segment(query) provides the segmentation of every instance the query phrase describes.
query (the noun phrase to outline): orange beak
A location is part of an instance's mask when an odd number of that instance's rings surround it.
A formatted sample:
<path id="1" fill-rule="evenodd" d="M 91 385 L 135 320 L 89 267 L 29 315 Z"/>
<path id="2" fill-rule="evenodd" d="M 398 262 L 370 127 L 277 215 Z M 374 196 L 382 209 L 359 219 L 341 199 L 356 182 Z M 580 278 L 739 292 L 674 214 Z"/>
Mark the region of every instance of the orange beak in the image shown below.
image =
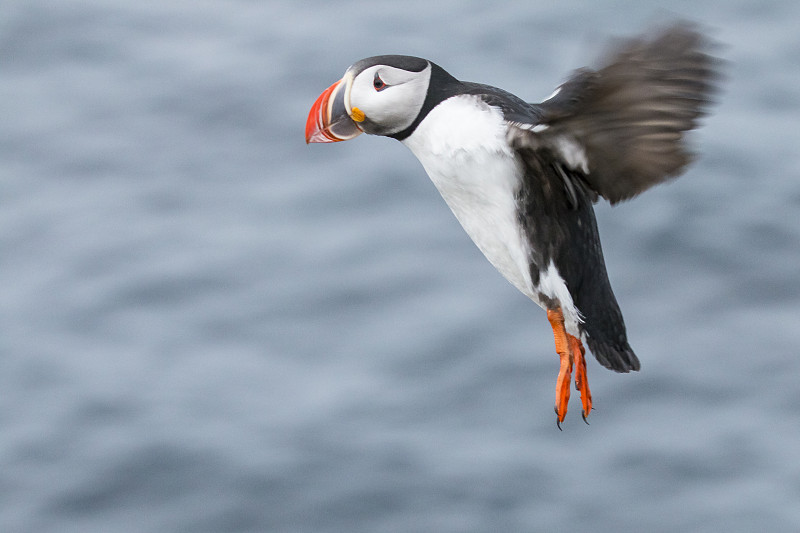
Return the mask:
<path id="1" fill-rule="evenodd" d="M 311 108 L 306 122 L 305 137 L 307 143 L 323 143 L 343 141 L 353 138 L 364 132 L 350 116 L 345 101 L 347 94 L 348 81 L 346 77 L 332 85 L 319 96 Z"/>

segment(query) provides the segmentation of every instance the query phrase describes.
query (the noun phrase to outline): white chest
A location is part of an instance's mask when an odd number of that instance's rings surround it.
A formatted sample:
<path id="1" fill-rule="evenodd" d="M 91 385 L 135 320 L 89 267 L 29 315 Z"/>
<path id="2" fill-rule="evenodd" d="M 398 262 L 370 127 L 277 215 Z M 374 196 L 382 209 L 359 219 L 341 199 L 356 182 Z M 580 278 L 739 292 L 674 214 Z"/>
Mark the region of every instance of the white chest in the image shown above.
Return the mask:
<path id="1" fill-rule="evenodd" d="M 501 113 L 473 96 L 457 96 L 449 99 L 435 107 L 420 124 L 412 135 L 403 141 L 421 162 L 432 181 L 454 214 L 473 241 L 500 273 L 522 292 L 535 300 L 529 269 L 529 245 L 517 221 L 516 195 L 519 189 L 522 172 L 521 165 L 506 142 L 506 128 Z"/>

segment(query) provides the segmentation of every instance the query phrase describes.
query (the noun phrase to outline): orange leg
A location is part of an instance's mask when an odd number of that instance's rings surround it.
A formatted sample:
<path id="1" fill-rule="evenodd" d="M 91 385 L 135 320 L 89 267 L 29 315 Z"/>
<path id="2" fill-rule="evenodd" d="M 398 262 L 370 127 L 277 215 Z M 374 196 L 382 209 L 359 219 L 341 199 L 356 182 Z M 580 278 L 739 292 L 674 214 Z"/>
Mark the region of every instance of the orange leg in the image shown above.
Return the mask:
<path id="1" fill-rule="evenodd" d="M 584 422 L 592 409 L 592 398 L 588 383 L 585 358 L 585 350 L 580 340 L 566 332 L 563 313 L 559 308 L 554 310 L 547 310 L 547 316 L 553 330 L 556 351 L 560 359 L 560 367 L 556 385 L 556 396 L 555 411 L 557 415 L 557 424 L 560 430 L 560 424 L 564 421 L 570 396 L 570 384 L 573 367 L 575 368 L 575 388 L 580 392 L 583 410 L 582 415 Z"/>
<path id="2" fill-rule="evenodd" d="M 556 389 L 556 396 L 555 411 L 557 415 L 557 424 L 560 430 L 560 423 L 564 420 L 570 395 L 570 384 L 573 361 L 570 344 L 565 328 L 563 314 L 560 308 L 553 310 L 547 310 L 547 315 L 553 331 L 556 350 L 560 359 L 560 368 L 557 380 Z"/>
<path id="3" fill-rule="evenodd" d="M 575 368 L 575 384 L 576 390 L 580 391 L 583 409 L 582 414 L 583 419 L 586 423 L 586 418 L 592 410 L 592 401 L 591 392 L 589 388 L 586 370 L 585 351 L 580 339 L 568 334 L 571 349 Z"/>

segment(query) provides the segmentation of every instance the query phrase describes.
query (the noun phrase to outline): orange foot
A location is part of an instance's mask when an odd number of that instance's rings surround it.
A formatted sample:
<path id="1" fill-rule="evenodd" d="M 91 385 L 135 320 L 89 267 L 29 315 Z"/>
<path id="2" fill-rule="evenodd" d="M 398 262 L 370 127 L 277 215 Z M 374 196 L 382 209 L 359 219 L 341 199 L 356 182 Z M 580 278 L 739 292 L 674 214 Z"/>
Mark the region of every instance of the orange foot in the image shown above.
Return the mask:
<path id="1" fill-rule="evenodd" d="M 583 409 L 582 415 L 585 422 L 592 408 L 591 393 L 589 389 L 586 375 L 585 350 L 580 340 L 566 332 L 563 313 L 559 308 L 554 310 L 548 310 L 547 314 L 553 330 L 556 350 L 560 359 L 560 368 L 557 380 L 555 411 L 557 415 L 557 426 L 561 429 L 560 423 L 564 421 L 570 395 L 570 384 L 573 365 L 575 368 L 575 379 L 576 389 L 580 391 Z"/>
<path id="2" fill-rule="evenodd" d="M 568 334 L 575 368 L 575 388 L 580 392 L 582 404 L 582 419 L 588 424 L 586 418 L 592 410 L 592 398 L 588 383 L 585 356 L 585 350 L 580 340 L 572 335 Z"/>

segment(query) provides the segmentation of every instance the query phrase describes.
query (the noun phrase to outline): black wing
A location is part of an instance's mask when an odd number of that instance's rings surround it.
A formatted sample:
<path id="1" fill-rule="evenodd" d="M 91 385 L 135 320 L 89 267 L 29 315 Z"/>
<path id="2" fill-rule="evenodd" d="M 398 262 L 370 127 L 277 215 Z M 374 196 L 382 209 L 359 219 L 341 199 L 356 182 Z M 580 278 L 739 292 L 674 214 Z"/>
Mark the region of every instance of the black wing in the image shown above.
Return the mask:
<path id="1" fill-rule="evenodd" d="M 584 187 L 614 203 L 628 199 L 661 182 L 679 175 L 693 158 L 685 144 L 685 132 L 695 128 L 699 117 L 704 115 L 716 88 L 718 62 L 705 52 L 710 43 L 688 23 L 677 23 L 649 38 L 639 38 L 622 43 L 611 54 L 607 65 L 596 71 L 581 69 L 563 85 L 554 97 L 538 105 L 536 121 L 512 121 L 508 139 L 516 149 L 546 152 L 563 163 L 577 178 L 564 185 L 568 188 Z"/>

